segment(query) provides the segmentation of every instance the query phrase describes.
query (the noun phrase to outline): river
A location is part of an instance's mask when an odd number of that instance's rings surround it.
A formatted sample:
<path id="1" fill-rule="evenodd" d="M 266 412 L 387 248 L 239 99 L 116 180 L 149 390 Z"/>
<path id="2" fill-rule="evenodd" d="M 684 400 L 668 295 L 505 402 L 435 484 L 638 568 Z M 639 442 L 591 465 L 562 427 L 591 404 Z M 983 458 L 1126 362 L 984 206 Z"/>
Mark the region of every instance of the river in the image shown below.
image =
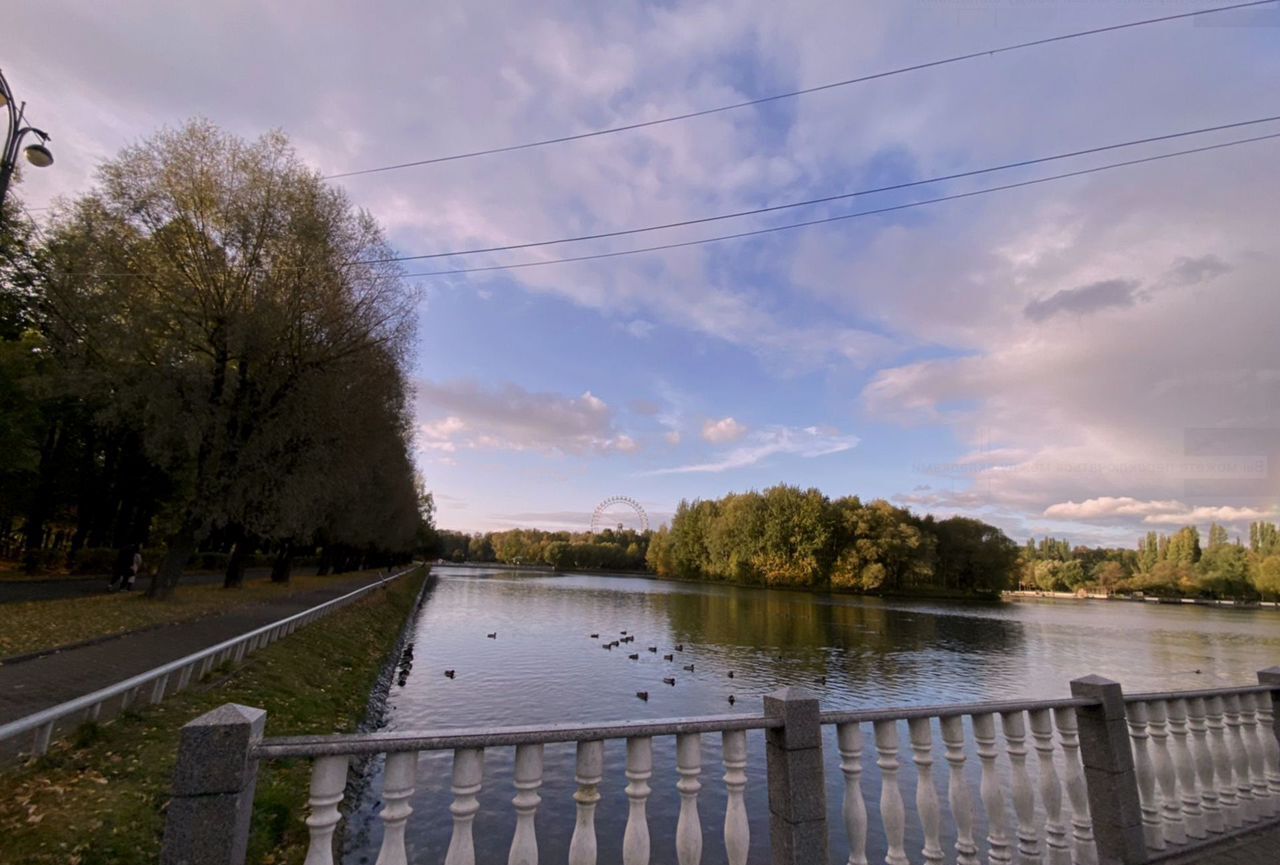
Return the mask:
<path id="1" fill-rule="evenodd" d="M 785 685 L 804 685 L 832 709 L 1068 696 L 1070 679 L 1092 673 L 1119 680 L 1128 692 L 1254 683 L 1257 670 L 1280 663 L 1280 612 L 1097 601 L 1026 601 L 998 604 L 890 602 L 860 597 L 579 574 L 554 576 L 436 567 L 439 580 L 415 624 L 413 672 L 390 693 L 389 730 L 464 728 L 681 717 L 761 710 L 761 696 Z M 451 754 L 425 754 L 408 830 L 411 861 L 442 862 L 451 827 L 449 781 Z M 564 862 L 574 822 L 573 745 L 549 746 L 537 822 L 541 861 Z M 484 789 L 476 825 L 478 862 L 504 862 L 513 827 L 512 749 L 494 749 L 486 757 Z M 673 739 L 655 739 L 650 818 L 654 863 L 675 862 L 673 830 L 678 809 Z M 622 743 L 609 743 L 597 823 L 601 862 L 619 862 L 626 807 Z M 724 862 L 721 834 L 724 806 L 719 737 L 704 737 L 703 796 L 704 864 Z M 752 832 L 750 862 L 768 862 L 767 817 L 762 734 L 751 733 L 747 800 Z M 380 838 L 376 776 L 354 819 L 345 861 L 350 865 L 375 862 Z M 839 807 L 838 756 L 831 741 L 826 743 L 829 806 Z M 599 645 L 626 630 L 637 641 L 606 652 Z M 847 855 L 833 819 L 833 863 Z M 872 752 L 867 781 L 875 782 Z"/>

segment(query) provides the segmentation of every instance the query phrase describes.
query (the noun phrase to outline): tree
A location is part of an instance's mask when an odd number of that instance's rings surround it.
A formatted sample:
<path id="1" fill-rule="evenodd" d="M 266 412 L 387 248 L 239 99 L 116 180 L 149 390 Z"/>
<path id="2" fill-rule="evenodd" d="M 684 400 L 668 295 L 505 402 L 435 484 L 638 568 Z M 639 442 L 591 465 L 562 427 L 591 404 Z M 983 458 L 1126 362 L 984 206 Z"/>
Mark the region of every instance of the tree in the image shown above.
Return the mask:
<path id="1" fill-rule="evenodd" d="M 1280 594 L 1280 554 L 1273 554 L 1264 558 L 1258 563 L 1254 583 L 1257 590 L 1262 593 L 1270 593 L 1273 598 Z"/>
<path id="2" fill-rule="evenodd" d="M 352 529 L 351 543 L 369 543 L 382 530 L 371 521 L 394 511 L 395 519 L 383 525 L 399 543 L 417 508 L 405 448 L 403 376 L 397 375 L 379 392 L 369 417 L 363 416 L 365 387 L 383 372 L 402 370 L 412 326 L 412 301 L 377 224 L 302 164 L 279 132 L 248 143 L 197 120 L 126 150 L 100 168 L 98 186 L 58 216 L 49 248 L 50 270 L 46 293 L 51 334 L 81 396 L 110 395 L 96 421 L 127 425 L 140 437 L 147 459 L 164 474 L 170 493 L 158 518 L 167 551 L 148 592 L 157 597 L 172 592 L 192 551 L 215 530 L 236 525 L 288 549 L 317 530 Z M 398 491 L 389 510 L 334 519 L 332 496 L 322 505 L 306 497 L 339 476 L 368 503 L 388 493 L 393 474 Z M 351 447 L 378 438 L 377 461 Z"/>

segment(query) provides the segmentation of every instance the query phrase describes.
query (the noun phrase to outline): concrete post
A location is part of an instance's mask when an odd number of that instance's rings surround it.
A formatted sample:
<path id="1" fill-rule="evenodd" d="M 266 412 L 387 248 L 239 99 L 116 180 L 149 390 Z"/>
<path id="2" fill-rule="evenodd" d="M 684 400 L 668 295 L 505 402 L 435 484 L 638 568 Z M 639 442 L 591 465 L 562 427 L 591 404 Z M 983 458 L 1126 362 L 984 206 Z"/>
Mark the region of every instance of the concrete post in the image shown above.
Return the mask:
<path id="1" fill-rule="evenodd" d="M 1271 698 L 1273 711 L 1272 724 L 1275 737 L 1280 745 L 1280 667 L 1272 667 L 1257 672 L 1258 681 L 1262 685 L 1271 687 Z"/>
<path id="2" fill-rule="evenodd" d="M 1073 697 L 1098 700 L 1099 704 L 1076 709 L 1081 753 L 1094 834 L 1100 865 L 1136 865 L 1149 861 L 1143 830 L 1139 792 L 1126 720 L 1124 700 L 1120 684 L 1096 675 L 1092 675 L 1070 682 Z"/>
<path id="3" fill-rule="evenodd" d="M 829 862 L 824 772 L 818 699 L 801 688 L 789 687 L 764 697 L 765 717 L 783 719 L 783 727 L 767 730 L 766 750 L 772 865 L 806 865 Z"/>
<path id="4" fill-rule="evenodd" d="M 173 784 L 173 797 L 168 808 L 161 854 L 161 865 L 243 865 L 248 841 L 258 762 L 251 755 L 252 748 L 263 737 L 266 715 L 264 710 L 233 704 L 226 704 L 182 726 Z"/>

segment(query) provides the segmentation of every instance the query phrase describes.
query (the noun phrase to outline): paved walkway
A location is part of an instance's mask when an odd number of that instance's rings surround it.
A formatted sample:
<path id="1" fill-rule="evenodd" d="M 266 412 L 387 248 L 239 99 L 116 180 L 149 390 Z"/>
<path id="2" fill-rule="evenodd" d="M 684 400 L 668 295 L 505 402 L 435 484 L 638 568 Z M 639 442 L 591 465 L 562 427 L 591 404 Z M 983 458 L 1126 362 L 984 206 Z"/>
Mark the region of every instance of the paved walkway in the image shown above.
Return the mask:
<path id="1" fill-rule="evenodd" d="M 332 584 L 323 588 L 233 608 L 220 615 L 120 635 L 105 641 L 0 666 L 0 723 L 6 723 L 115 683 L 329 600 L 386 575 L 378 573 L 332 577 Z"/>

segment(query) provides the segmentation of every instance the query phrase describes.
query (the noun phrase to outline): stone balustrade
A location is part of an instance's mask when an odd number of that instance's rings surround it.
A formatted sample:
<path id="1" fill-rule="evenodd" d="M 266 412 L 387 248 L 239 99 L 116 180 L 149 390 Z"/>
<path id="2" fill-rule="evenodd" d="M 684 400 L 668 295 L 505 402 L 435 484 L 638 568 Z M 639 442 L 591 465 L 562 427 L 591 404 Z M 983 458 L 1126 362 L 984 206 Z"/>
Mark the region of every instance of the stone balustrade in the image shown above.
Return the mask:
<path id="1" fill-rule="evenodd" d="M 384 829 L 377 865 L 408 865 L 405 837 L 421 752 L 451 751 L 452 830 L 444 858 L 445 865 L 475 865 L 473 823 L 482 806 L 491 808 L 508 795 L 484 787 L 485 762 L 512 762 L 510 865 L 538 863 L 536 817 L 542 797 L 544 745 L 576 742 L 573 803 L 577 814 L 568 851 L 569 865 L 595 865 L 605 742 L 625 741 L 626 819 L 621 848 L 623 865 L 649 865 L 657 840 L 683 865 L 699 865 L 704 852 L 699 797 L 721 768 L 726 800 L 722 859 L 733 865 L 747 862 L 751 826 L 745 805 L 748 730 L 765 730 L 771 861 L 776 865 L 828 863 L 832 844 L 848 865 L 866 865 L 869 852 L 889 865 L 913 863 L 1093 865 L 1154 862 L 1173 853 L 1184 854 L 1280 818 L 1280 746 L 1273 707 L 1280 685 L 1280 668 L 1259 673 L 1260 686 L 1125 696 L 1118 684 L 1095 676 L 1075 680 L 1066 699 L 821 713 L 816 697 L 792 688 L 765 697 L 764 713 L 606 725 L 262 739 L 262 711 L 227 705 L 184 726 L 174 799 L 168 815 L 162 863 L 242 865 L 258 760 L 311 758 L 307 865 L 331 865 L 351 759 L 385 754 L 380 816 Z M 655 784 L 672 783 L 680 798 L 676 825 L 651 827 L 647 807 Z M 838 816 L 829 827 L 823 741 L 833 740 L 839 755 Z M 674 737 L 675 767 L 655 767 L 653 742 L 656 737 Z M 709 735 L 722 740 L 721 767 L 704 766 L 703 745 Z M 199 770 L 213 759 L 221 768 L 202 786 Z"/>

